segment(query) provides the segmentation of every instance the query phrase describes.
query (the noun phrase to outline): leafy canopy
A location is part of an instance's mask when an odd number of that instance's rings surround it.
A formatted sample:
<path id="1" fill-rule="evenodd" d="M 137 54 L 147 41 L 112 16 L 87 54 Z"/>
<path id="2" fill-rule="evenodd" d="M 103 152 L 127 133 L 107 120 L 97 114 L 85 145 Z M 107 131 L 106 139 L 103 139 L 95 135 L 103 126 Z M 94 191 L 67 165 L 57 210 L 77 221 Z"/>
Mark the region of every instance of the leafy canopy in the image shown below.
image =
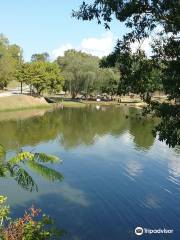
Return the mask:
<path id="1" fill-rule="evenodd" d="M 3 88 L 7 87 L 8 83 L 15 78 L 15 72 L 17 67 L 22 59 L 22 52 L 21 48 L 17 45 L 13 44 L 14 45 L 10 45 L 8 40 L 4 35 L 0 34 L 0 89 L 5 89 Z"/>
<path id="2" fill-rule="evenodd" d="M 34 62 L 48 62 L 49 60 L 49 54 L 46 52 L 42 53 L 37 53 L 32 55 L 31 57 L 31 61 Z"/>
<path id="3" fill-rule="evenodd" d="M 60 67 L 63 71 L 65 79 L 65 84 L 64 89 L 70 92 L 74 99 L 80 93 L 86 96 L 94 92 L 103 93 L 114 94 L 115 90 L 113 89 L 117 87 L 117 76 L 120 77 L 116 71 L 116 73 L 111 69 L 103 69 L 99 67 L 100 59 L 97 57 L 78 51 L 72 50 L 68 50 L 63 57 L 58 57 L 57 62 Z"/>
<path id="4" fill-rule="evenodd" d="M 29 85 L 33 87 L 35 92 L 39 95 L 45 90 L 51 93 L 56 93 L 61 91 L 64 83 L 64 79 L 60 69 L 56 63 L 44 62 L 36 61 L 38 62 L 25 63 L 20 66 L 16 73 L 16 78 L 20 81 L 22 81 Z"/>

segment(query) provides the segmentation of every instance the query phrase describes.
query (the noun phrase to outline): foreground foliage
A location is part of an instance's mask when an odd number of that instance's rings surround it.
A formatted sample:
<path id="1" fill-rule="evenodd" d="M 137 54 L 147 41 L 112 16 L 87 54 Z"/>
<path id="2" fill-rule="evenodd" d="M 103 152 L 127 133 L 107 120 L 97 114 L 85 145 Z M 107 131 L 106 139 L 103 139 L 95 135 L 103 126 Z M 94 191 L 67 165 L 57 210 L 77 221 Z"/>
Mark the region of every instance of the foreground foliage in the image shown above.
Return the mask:
<path id="1" fill-rule="evenodd" d="M 63 230 L 59 230 L 55 225 L 52 219 L 48 216 L 44 214 L 41 214 L 41 210 L 37 209 L 33 206 L 25 212 L 23 217 L 14 220 L 10 218 L 10 208 L 6 204 L 7 197 L 3 196 L 0 196 L 0 238 L 3 240 L 31 240 L 35 239 L 38 240 L 42 240 L 61 239 L 65 232 Z"/>
<path id="2" fill-rule="evenodd" d="M 23 217 L 14 220 L 10 218 L 10 208 L 6 204 L 7 197 L 3 196 L 0 196 L 0 239 L 5 240 L 42 240 L 61 239 L 65 232 L 63 230 L 59 230 L 55 225 L 53 220 L 48 216 L 44 214 L 41 214 L 41 210 L 37 209 L 33 206 L 25 212 Z M 37 184 L 36 184 L 31 176 L 28 172 L 23 166 L 25 164 L 32 170 L 39 175 L 51 181 L 60 181 L 64 178 L 60 173 L 51 168 L 44 165 L 46 163 L 56 163 L 60 161 L 57 157 L 43 153 L 20 152 L 15 156 L 6 161 L 6 152 L 3 146 L 0 144 L 0 177 L 11 177 L 24 189 L 29 191 L 38 190 Z"/>
<path id="3" fill-rule="evenodd" d="M 20 152 L 18 154 L 7 161 L 6 158 L 6 152 L 3 147 L 4 146 L 0 145 L 0 177 L 10 177 L 14 179 L 18 184 L 19 185 L 26 190 L 31 191 L 38 191 L 38 187 L 37 185 L 30 174 L 24 167 L 24 165 L 25 165 L 34 172 L 46 179 L 50 181 L 62 181 L 63 179 L 63 175 L 57 171 L 51 168 L 44 165 L 46 163 L 55 163 L 59 162 L 59 160 L 56 156 L 49 155 L 42 153 Z"/>

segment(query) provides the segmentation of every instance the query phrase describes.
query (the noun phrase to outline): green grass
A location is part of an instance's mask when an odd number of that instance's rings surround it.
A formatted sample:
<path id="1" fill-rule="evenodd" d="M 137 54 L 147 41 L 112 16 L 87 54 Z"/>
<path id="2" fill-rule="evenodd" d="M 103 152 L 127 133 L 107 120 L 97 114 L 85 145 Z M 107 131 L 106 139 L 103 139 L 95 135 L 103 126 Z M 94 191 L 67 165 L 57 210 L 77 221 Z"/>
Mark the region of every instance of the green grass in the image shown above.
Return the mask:
<path id="1" fill-rule="evenodd" d="M 63 102 L 58 102 L 60 103 L 65 107 L 85 107 L 89 105 L 100 105 L 104 106 L 117 105 L 117 102 L 111 101 L 107 102 L 103 101 L 104 102 L 90 101 L 84 101 L 80 102 L 74 101 L 61 101 Z"/>
<path id="2" fill-rule="evenodd" d="M 122 105 L 126 104 L 131 105 L 137 106 L 135 105 L 139 103 L 141 103 L 137 101 L 131 102 L 123 102 L 119 103 L 116 101 L 106 101 L 108 102 L 104 101 L 100 102 L 94 101 L 84 101 L 80 102 L 74 101 L 62 101 L 57 102 L 60 103 L 65 107 L 85 107 L 89 105 L 96 105 L 107 106 Z"/>
<path id="3" fill-rule="evenodd" d="M 60 103 L 65 107 L 85 107 L 86 105 L 86 104 L 82 102 L 70 101 L 61 101 L 63 102 L 58 102 Z"/>
<path id="4" fill-rule="evenodd" d="M 83 101 L 84 104 L 89 105 L 98 105 L 107 106 L 112 105 L 116 105 L 119 103 L 116 101 L 103 101 L 99 102 L 95 101 Z"/>

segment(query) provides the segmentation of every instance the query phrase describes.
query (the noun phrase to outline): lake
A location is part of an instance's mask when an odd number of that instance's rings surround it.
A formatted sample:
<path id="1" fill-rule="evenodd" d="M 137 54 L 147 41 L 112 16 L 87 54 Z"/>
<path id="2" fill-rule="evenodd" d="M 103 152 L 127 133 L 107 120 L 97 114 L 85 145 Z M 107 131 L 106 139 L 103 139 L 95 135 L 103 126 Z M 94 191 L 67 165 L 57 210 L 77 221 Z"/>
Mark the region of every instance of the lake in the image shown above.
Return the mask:
<path id="1" fill-rule="evenodd" d="M 13 217 L 21 216 L 25 210 L 33 204 L 52 217 L 58 226 L 66 230 L 67 234 L 63 239 L 74 240 L 119 240 L 140 239 L 133 233 L 137 226 L 152 229 L 165 228 L 174 230 L 173 234 L 146 235 L 146 239 L 180 239 L 180 151 L 178 147 L 172 149 L 152 136 L 152 129 L 158 120 L 152 119 L 142 119 L 137 109 L 125 107 L 106 107 L 66 108 L 47 112 L 38 110 L 29 115 L 27 110 L 21 113 L 0 113 L 0 142 L 8 152 L 9 157 L 21 149 L 52 154 L 57 156 L 62 160 L 62 164 L 48 165 L 62 174 L 65 178 L 60 182 L 51 182 L 35 173 L 31 172 L 34 179 L 38 186 L 38 192 L 29 192 L 24 190 L 11 179 L 0 179 L 0 193 L 8 196 L 8 203 L 12 208 Z"/>

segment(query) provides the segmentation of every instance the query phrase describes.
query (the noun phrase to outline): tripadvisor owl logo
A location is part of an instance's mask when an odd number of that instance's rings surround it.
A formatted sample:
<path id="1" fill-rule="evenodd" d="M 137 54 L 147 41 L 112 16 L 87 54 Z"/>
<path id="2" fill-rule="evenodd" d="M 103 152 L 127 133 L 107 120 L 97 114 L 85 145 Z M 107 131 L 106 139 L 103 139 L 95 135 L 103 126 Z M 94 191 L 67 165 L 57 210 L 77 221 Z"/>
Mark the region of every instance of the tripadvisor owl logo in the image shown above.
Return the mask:
<path id="1" fill-rule="evenodd" d="M 139 236 L 141 236 L 143 233 L 143 228 L 141 227 L 136 227 L 135 230 L 135 234 Z"/>

